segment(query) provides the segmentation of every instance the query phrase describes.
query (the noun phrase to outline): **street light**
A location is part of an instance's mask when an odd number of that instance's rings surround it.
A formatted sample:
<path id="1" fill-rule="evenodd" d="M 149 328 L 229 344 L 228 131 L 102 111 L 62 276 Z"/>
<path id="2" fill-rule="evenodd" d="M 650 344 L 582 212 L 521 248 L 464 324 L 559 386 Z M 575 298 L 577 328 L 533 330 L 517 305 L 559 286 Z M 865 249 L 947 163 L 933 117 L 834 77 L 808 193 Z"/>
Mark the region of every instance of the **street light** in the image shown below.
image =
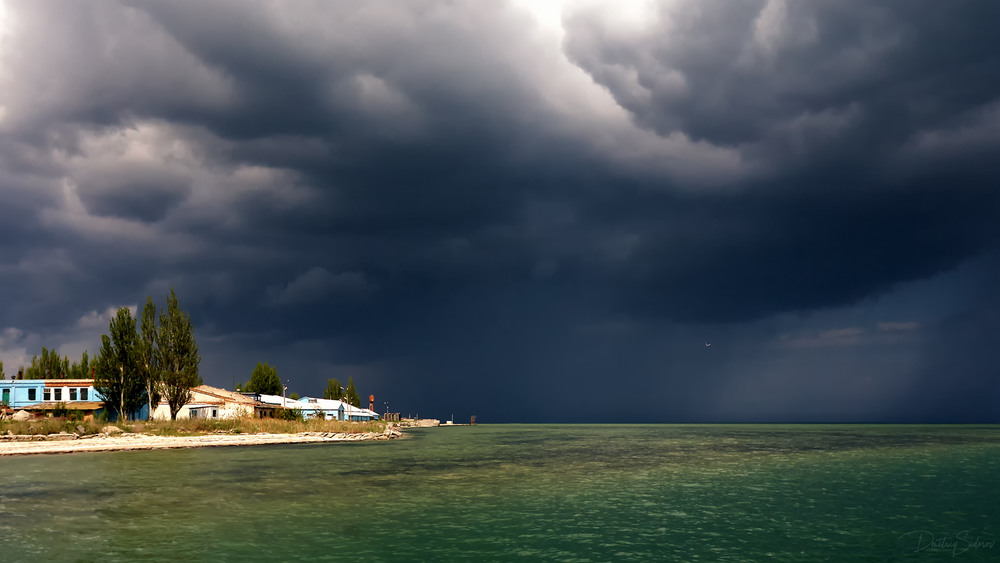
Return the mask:
<path id="1" fill-rule="evenodd" d="M 385 416 L 384 420 L 388 418 L 388 404 L 390 404 L 386 401 L 384 402 L 385 408 Z"/>

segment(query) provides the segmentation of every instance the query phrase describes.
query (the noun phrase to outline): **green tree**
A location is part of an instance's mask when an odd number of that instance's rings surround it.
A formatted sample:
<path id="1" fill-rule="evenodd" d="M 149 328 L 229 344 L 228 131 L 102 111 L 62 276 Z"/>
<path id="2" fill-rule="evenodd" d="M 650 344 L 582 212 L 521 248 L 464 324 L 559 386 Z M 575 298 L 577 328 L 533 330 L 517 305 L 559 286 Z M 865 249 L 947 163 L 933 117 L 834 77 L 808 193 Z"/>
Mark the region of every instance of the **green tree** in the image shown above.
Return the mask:
<path id="1" fill-rule="evenodd" d="M 128 308 L 120 306 L 109 324 L 109 335 L 102 335 L 102 345 L 100 353 L 95 362 L 95 375 L 94 386 L 97 391 L 118 415 L 119 420 L 130 418 L 131 414 L 140 408 L 146 399 L 137 360 L 137 344 L 136 323 Z"/>
<path id="2" fill-rule="evenodd" d="M 139 330 L 138 351 L 138 361 L 147 396 L 148 412 L 148 419 L 152 421 L 155 407 L 160 403 L 162 382 L 161 356 L 158 341 L 158 332 L 156 324 L 156 307 L 149 296 L 142 310 Z"/>
<path id="3" fill-rule="evenodd" d="M 80 362 L 74 362 L 70 367 L 68 377 L 71 379 L 88 379 L 92 377 L 91 362 L 87 351 L 85 350 L 82 354 Z"/>
<path id="4" fill-rule="evenodd" d="M 360 401 L 360 397 L 356 389 L 355 384 L 353 381 L 353 377 L 349 377 L 346 391 L 347 401 L 350 404 L 356 407 L 360 407 L 361 403 Z"/>
<path id="5" fill-rule="evenodd" d="M 258 362 L 252 372 L 250 380 L 244 388 L 249 392 L 274 395 L 281 395 L 283 390 L 281 381 L 276 369 L 265 362 L 264 363 Z"/>
<path id="6" fill-rule="evenodd" d="M 64 356 L 60 357 L 58 353 L 54 349 L 50 350 L 43 346 L 41 356 L 36 355 L 32 358 L 31 363 L 24 373 L 24 379 L 63 379 L 69 376 L 69 362 L 68 357 Z"/>
<path id="7" fill-rule="evenodd" d="M 4 372 L 3 363 L 4 362 L 0 361 L 0 380 L 4 379 L 5 375 Z"/>
<path id="8" fill-rule="evenodd" d="M 174 289 L 167 298 L 166 310 L 161 312 L 158 339 L 162 380 L 162 394 L 168 403 L 172 420 L 176 419 L 178 411 L 192 399 L 191 389 L 202 383 L 198 370 L 200 359 L 189 314 L 180 310 Z"/>
<path id="9" fill-rule="evenodd" d="M 327 385 L 323 395 L 323 399 L 340 400 L 344 397 L 342 389 L 343 389 L 338 379 L 332 378 L 328 380 Z"/>
<path id="10" fill-rule="evenodd" d="M 68 377 L 72 379 L 90 379 L 93 375 L 92 371 L 93 366 L 87 350 L 82 353 L 80 361 L 71 363 Z"/>
<path id="11" fill-rule="evenodd" d="M 294 392 L 289 395 L 289 399 L 294 400 L 298 400 L 300 399 L 300 395 L 297 393 Z"/>

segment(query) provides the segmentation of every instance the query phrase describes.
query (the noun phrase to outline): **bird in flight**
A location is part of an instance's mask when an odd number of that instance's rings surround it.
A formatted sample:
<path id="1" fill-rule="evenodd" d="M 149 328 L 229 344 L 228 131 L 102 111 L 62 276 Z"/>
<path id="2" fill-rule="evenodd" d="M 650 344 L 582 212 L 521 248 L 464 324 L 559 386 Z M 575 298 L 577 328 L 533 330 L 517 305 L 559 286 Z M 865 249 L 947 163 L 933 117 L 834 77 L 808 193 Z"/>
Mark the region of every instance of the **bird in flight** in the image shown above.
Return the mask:
<path id="1" fill-rule="evenodd" d="M 706 348 L 711 346 L 711 343 L 707 342 L 706 341 L 705 346 Z"/>

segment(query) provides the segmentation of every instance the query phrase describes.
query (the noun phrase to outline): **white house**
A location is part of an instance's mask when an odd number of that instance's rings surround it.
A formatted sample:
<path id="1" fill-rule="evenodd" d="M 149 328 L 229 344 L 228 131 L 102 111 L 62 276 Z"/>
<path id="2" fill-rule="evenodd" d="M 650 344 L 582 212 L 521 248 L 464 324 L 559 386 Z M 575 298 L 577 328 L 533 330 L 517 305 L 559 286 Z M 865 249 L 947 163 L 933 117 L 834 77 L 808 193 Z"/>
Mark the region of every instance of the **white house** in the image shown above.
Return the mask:
<path id="1" fill-rule="evenodd" d="M 200 385 L 192 389 L 192 400 L 178 411 L 177 418 L 230 418 L 251 417 L 255 415 L 256 401 L 239 393 L 206 385 Z M 169 404 L 162 400 L 154 410 L 153 419 L 170 419 Z"/>

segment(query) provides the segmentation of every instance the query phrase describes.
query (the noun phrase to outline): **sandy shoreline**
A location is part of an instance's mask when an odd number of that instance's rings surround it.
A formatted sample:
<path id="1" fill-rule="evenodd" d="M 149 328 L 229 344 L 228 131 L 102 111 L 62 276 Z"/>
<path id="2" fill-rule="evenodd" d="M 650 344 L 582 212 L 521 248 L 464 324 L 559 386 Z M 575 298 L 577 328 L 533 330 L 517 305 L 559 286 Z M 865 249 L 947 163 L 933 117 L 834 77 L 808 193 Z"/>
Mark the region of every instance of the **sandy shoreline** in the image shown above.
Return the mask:
<path id="1" fill-rule="evenodd" d="M 160 436 L 140 434 L 125 434 L 76 437 L 69 435 L 63 435 L 64 439 L 12 440 L 0 440 L 0 457 L 22 455 L 116 451 L 173 449 L 204 447 L 247 446 L 282 444 L 370 441 L 397 438 L 401 435 L 397 430 L 386 433 L 331 433 L 309 432 L 294 434 L 216 434 L 185 436 Z"/>

